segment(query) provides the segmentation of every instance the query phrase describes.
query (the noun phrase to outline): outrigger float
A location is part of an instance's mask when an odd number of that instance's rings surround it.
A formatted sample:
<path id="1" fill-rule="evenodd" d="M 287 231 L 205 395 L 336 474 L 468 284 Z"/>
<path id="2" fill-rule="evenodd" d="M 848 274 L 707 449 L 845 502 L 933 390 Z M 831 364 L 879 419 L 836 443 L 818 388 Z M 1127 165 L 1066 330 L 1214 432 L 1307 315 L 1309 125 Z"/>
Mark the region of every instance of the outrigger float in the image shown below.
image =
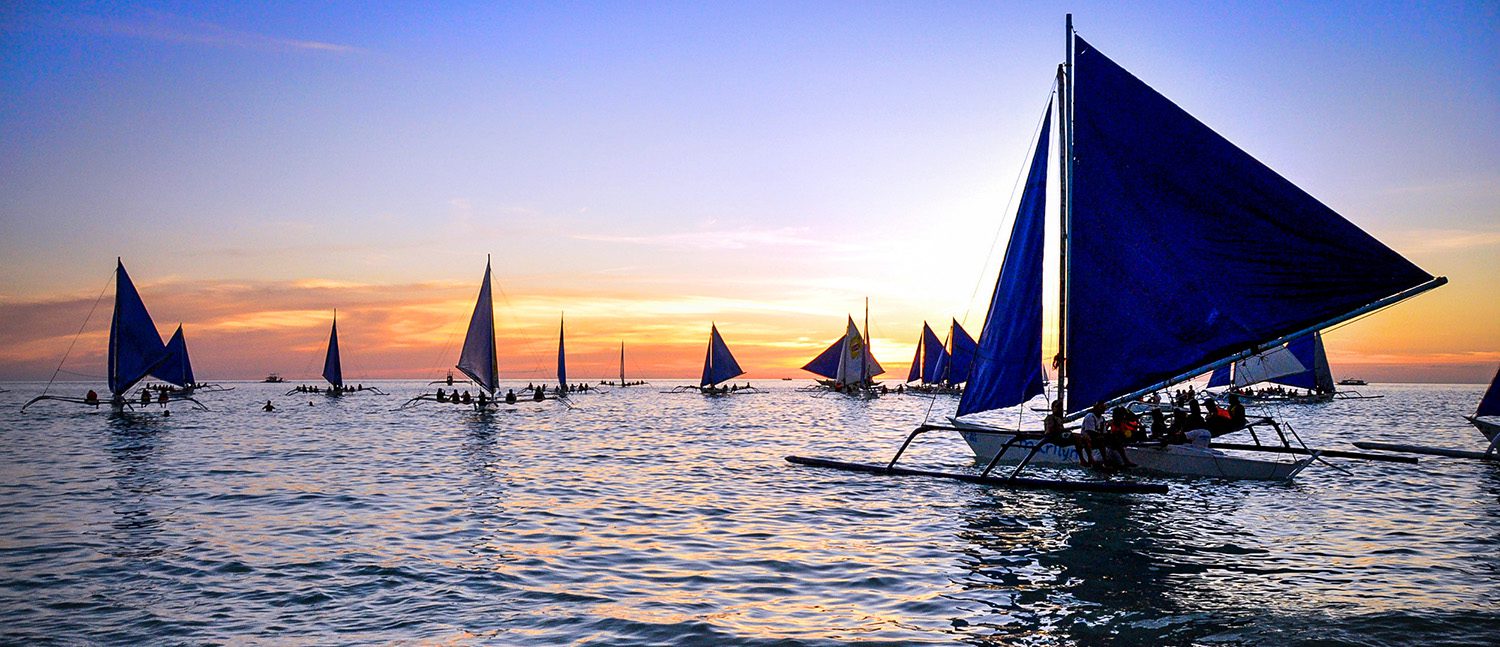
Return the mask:
<path id="1" fill-rule="evenodd" d="M 1059 436 L 962 423 L 918 426 L 885 467 L 789 456 L 792 463 L 871 473 L 920 475 L 1006 486 L 1098 491 L 1161 492 L 1164 486 L 1127 481 L 1021 480 L 1021 471 L 1032 463 L 1062 465 L 1078 461 L 1061 423 L 1081 418 L 1093 405 L 1123 406 L 1187 380 L 1441 286 L 1447 279 L 1428 274 L 1206 126 L 1105 56 L 1073 31 L 1071 14 L 1066 23 L 1066 58 L 1057 73 L 1059 241 L 1056 378 Z M 1043 114 L 1002 265 L 957 417 L 1023 405 L 1043 393 L 1042 328 L 1047 166 L 1053 100 Z M 1280 446 L 1260 446 L 1257 421 L 1249 426 L 1255 445 L 1128 445 L 1126 456 L 1150 472 L 1176 476 L 1287 481 L 1323 457 L 1374 458 L 1292 444 L 1290 426 L 1273 426 Z M 896 463 L 916 436 L 938 429 L 960 432 L 983 467 L 977 475 L 897 468 Z M 1016 463 L 1006 478 L 989 477 L 999 463 Z M 1232 298 L 1223 298 L 1222 276 L 1236 277 Z M 1267 460 L 1262 453 L 1273 453 L 1288 460 Z"/>
<path id="2" fill-rule="evenodd" d="M 103 402 L 97 398 L 52 395 L 45 393 L 35 397 L 21 407 L 22 412 L 39 401 L 58 401 L 97 407 L 101 403 L 108 404 L 113 412 L 121 412 L 136 405 L 161 404 L 160 396 L 152 398 L 148 390 L 142 390 L 143 397 L 139 399 L 126 397 L 128 391 L 146 377 L 152 376 L 180 387 L 190 385 L 191 371 L 180 324 L 171 348 L 162 342 L 153 321 L 121 260 L 117 257 L 114 306 L 108 346 L 108 385 L 111 396 Z M 164 392 L 168 402 L 177 401 L 190 402 L 196 409 L 207 410 L 206 406 L 191 397 L 190 393 L 181 390 Z"/>
<path id="3" fill-rule="evenodd" d="M 1500 369 L 1496 374 L 1473 414 L 1464 418 L 1480 431 L 1489 443 L 1487 448 L 1481 452 L 1414 445 L 1363 441 L 1353 442 L 1355 446 L 1363 449 L 1416 454 L 1494 462 L 1500 462 Z"/>

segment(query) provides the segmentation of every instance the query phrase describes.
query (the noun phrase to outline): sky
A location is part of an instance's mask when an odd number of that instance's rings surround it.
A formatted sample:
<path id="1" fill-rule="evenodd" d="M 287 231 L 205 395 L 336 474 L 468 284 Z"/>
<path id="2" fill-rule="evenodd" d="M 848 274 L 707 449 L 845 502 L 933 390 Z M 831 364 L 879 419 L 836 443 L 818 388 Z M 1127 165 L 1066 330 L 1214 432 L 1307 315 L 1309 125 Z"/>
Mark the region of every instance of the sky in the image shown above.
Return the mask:
<path id="1" fill-rule="evenodd" d="M 752 378 L 792 377 L 869 305 L 873 353 L 903 377 L 924 319 L 942 332 L 952 317 L 979 331 L 1014 209 L 1015 189 L 1063 51 L 1063 14 L 1071 10 L 1079 34 L 1211 127 L 1449 285 L 1324 334 L 1335 375 L 1386 381 L 1486 382 L 1500 359 L 1500 5 L 1494 3 L 522 2 L 492 3 L 17 3 L 0 6 L 0 380 L 102 377 L 115 257 L 122 257 L 165 339 L 181 322 L 200 378 L 316 377 L 335 307 L 347 378 L 441 377 L 455 363 L 487 257 L 493 262 L 502 379 L 550 375 L 559 317 L 566 314 L 570 376 L 614 376 L 621 341 L 632 376 L 696 376 L 714 322 Z"/>

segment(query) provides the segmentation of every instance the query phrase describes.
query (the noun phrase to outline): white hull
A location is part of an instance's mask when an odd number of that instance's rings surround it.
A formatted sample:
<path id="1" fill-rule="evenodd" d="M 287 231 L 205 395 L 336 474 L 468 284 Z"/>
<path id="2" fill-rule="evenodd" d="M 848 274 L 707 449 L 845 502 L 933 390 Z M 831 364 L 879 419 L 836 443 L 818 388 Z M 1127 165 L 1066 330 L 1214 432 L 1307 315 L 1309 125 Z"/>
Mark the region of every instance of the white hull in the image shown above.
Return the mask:
<path id="1" fill-rule="evenodd" d="M 1281 461 L 1230 455 L 1221 451 L 1181 445 L 1170 445 L 1162 447 L 1126 446 L 1127 457 L 1141 469 L 1174 476 L 1207 477 L 1237 480 L 1259 480 L 1288 481 L 1315 459 L 1311 456 L 1293 461 Z M 960 430 L 980 464 L 987 464 L 1004 445 L 1016 436 L 1009 434 Z M 1080 466 L 1076 448 L 1046 444 L 1033 457 L 1030 464 L 1069 466 Z M 1022 438 L 1006 449 L 1000 463 L 1017 464 L 1030 453 L 1037 440 Z"/>

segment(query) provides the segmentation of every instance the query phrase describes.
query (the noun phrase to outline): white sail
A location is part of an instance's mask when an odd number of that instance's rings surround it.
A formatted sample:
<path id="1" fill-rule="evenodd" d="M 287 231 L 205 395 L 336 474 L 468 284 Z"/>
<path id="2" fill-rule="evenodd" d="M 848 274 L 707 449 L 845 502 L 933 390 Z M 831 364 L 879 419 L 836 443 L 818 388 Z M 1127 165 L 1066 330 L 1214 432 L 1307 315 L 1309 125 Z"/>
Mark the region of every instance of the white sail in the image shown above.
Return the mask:
<path id="1" fill-rule="evenodd" d="M 868 347 L 862 335 L 850 316 L 848 320 L 846 334 L 843 339 L 835 380 L 844 384 L 861 384 L 878 375 L 883 374 L 884 370 L 868 351 Z"/>
<path id="2" fill-rule="evenodd" d="M 1303 365 L 1285 345 L 1236 361 L 1233 382 L 1235 387 L 1241 387 L 1289 375 L 1305 372 L 1310 368 Z"/>
<path id="3" fill-rule="evenodd" d="M 491 269 L 487 259 L 486 270 L 475 308 L 471 318 L 460 358 L 456 367 L 487 392 L 493 394 L 498 386 L 498 376 L 491 290 Z"/>

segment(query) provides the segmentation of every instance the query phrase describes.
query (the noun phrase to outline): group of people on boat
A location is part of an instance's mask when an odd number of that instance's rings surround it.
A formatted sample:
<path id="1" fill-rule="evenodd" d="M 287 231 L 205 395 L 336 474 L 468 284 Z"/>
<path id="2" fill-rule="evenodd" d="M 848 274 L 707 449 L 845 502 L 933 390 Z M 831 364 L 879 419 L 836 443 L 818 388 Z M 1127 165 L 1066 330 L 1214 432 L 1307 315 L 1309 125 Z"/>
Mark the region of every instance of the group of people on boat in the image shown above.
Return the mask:
<path id="1" fill-rule="evenodd" d="M 705 394 L 725 394 L 737 392 L 743 390 L 749 390 L 753 388 L 750 383 L 746 382 L 743 386 L 736 384 L 717 386 L 712 385 L 699 387 L 700 391 Z"/>
<path id="2" fill-rule="evenodd" d="M 368 390 L 361 384 L 357 384 L 353 386 L 340 386 L 334 385 L 327 387 L 320 387 L 316 385 L 299 385 L 294 390 L 301 393 L 326 393 L 336 395 Z M 373 390 L 374 386 L 369 388 Z"/>
<path id="3" fill-rule="evenodd" d="M 1330 392 L 1321 387 L 1307 390 L 1286 387 L 1279 385 L 1273 385 L 1260 388 L 1243 388 L 1235 392 L 1257 399 L 1289 399 L 1312 398 L 1326 395 Z"/>
<path id="4" fill-rule="evenodd" d="M 600 380 L 600 384 L 606 386 L 619 386 L 623 387 L 636 386 L 641 386 L 647 383 L 644 381 L 633 381 L 617 382 L 604 380 Z"/>
<path id="5" fill-rule="evenodd" d="M 1081 464 L 1090 467 L 1126 468 L 1135 466 L 1124 449 L 1129 445 L 1152 443 L 1167 445 L 1189 444 L 1201 448 L 1208 448 L 1213 437 L 1242 428 L 1247 424 L 1246 411 L 1238 396 L 1230 393 L 1227 407 L 1220 407 L 1213 397 L 1205 397 L 1201 403 L 1196 399 L 1187 400 L 1186 408 L 1153 406 L 1143 415 L 1121 405 L 1107 411 L 1103 402 L 1096 402 L 1084 417 L 1078 433 L 1071 434 L 1064 430 L 1061 402 L 1055 402 L 1050 413 L 1044 420 L 1044 431 L 1054 444 L 1075 446 Z"/>

